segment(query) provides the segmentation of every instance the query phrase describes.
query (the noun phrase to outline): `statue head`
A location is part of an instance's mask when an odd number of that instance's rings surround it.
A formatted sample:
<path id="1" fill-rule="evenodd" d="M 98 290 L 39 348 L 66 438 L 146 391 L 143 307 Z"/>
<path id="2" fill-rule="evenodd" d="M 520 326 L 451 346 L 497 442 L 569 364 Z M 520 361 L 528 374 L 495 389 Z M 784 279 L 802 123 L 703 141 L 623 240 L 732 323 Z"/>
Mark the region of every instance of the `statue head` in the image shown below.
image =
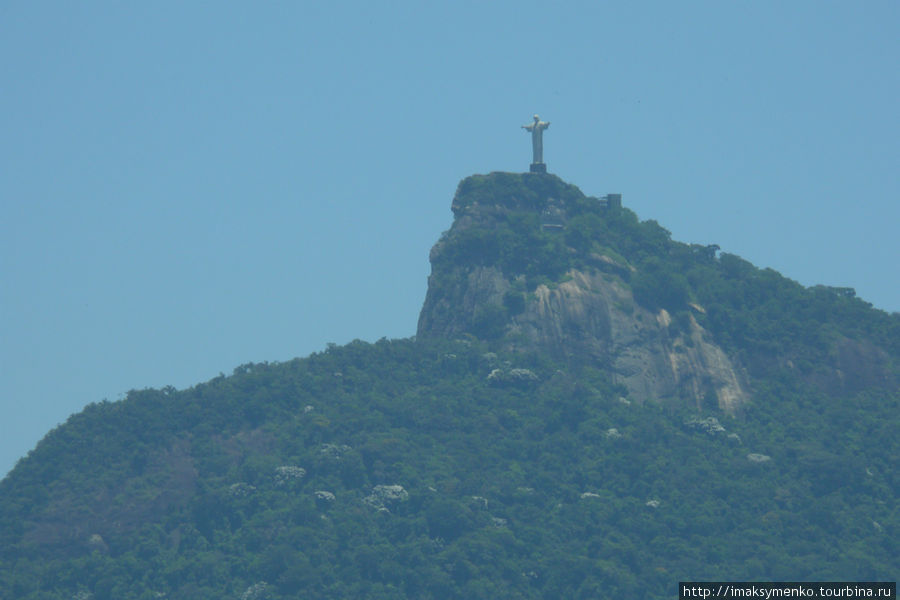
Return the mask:
<path id="1" fill-rule="evenodd" d="M 534 121 L 537 122 L 539 121 L 539 115 L 535 114 L 534 117 Z"/>

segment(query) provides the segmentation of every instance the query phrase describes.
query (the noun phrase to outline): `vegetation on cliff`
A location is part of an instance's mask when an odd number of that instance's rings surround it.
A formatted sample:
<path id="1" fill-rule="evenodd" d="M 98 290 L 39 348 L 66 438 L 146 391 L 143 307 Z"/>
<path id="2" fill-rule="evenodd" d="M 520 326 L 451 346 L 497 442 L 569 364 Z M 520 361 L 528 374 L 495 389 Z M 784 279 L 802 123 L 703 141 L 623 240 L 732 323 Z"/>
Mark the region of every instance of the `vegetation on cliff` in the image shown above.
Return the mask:
<path id="1" fill-rule="evenodd" d="M 676 326 L 686 329 L 692 317 L 756 377 L 799 376 L 819 383 L 822 390 L 851 391 L 873 386 L 890 388 L 898 386 L 896 357 L 900 355 L 900 317 L 874 309 L 850 288 L 804 287 L 771 269 L 760 269 L 735 255 L 720 251 L 719 245 L 686 244 L 672 240 L 670 232 L 653 220 L 641 221 L 628 208 L 611 208 L 551 175 L 495 173 L 485 176 L 474 176 L 461 181 L 453 202 L 454 224 L 432 250 L 432 274 L 418 336 L 464 331 L 483 337 L 501 337 L 504 328 L 518 312 L 538 285 L 556 286 L 570 270 L 599 270 L 631 289 L 635 301 L 650 311 L 667 310 Z M 477 266 L 495 266 L 511 284 L 511 292 L 501 300 L 473 308 L 482 318 L 469 320 L 464 327 L 449 326 L 434 312 L 458 313 L 462 299 L 459 290 L 470 286 L 464 279 Z M 542 227 L 542 214 L 551 206 L 565 217 L 563 229 Z M 451 299 L 441 306 L 442 296 Z"/>

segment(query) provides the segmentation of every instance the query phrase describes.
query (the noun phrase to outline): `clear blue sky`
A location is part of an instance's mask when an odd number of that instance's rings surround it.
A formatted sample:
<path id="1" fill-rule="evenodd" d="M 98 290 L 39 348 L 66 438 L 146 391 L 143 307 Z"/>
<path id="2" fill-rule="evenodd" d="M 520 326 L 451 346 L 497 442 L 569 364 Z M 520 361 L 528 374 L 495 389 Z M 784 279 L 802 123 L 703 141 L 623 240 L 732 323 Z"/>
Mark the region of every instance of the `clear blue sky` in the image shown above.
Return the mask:
<path id="1" fill-rule="evenodd" d="M 680 241 L 713 244 L 806 284 L 850 286 L 881 310 L 900 311 L 900 117 L 900 2 L 561 2 L 471 2 L 3 2 L 0 11 L 0 476 L 50 429 L 92 401 L 120 399 L 131 388 L 193 385 L 247 362 L 285 360 L 348 341 L 411 336 L 425 295 L 429 248 L 451 223 L 450 202 L 458 180 L 473 173 L 528 170 L 531 143 L 521 127 L 536 112 L 553 123 L 544 138 L 548 169 L 593 196 L 618 191 L 642 219 L 656 219 Z"/>

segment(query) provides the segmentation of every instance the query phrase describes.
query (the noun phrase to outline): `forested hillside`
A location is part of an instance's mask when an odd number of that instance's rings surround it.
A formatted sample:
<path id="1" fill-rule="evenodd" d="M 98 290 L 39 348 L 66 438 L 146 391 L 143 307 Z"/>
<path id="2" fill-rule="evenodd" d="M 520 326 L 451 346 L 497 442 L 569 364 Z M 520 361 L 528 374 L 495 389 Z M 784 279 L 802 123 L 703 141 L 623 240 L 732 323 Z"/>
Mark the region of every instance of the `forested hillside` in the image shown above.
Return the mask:
<path id="1" fill-rule="evenodd" d="M 348 344 L 284 363 L 249 364 L 191 389 L 134 390 L 121 402 L 92 404 L 52 432 L 0 483 L 0 599 L 271 599 L 674 598 L 682 580 L 894 580 L 900 566 L 900 445 L 898 441 L 900 318 L 875 310 L 846 289 L 808 288 L 713 247 L 676 243 L 657 222 L 640 222 L 630 210 L 606 206 L 550 175 L 491 174 L 463 180 L 454 200 L 455 223 L 432 251 L 433 272 L 417 338 Z M 659 365 L 631 373 L 644 344 L 647 358 L 675 368 L 675 386 L 658 382 Z M 717 378 L 726 362 L 743 396 L 726 405 Z M 645 332 L 625 343 L 617 332 L 625 324 Z M 645 379 L 666 393 L 640 394 Z M 551 204 L 561 219 L 544 227 Z M 590 336 L 567 325 L 591 322 Z"/>

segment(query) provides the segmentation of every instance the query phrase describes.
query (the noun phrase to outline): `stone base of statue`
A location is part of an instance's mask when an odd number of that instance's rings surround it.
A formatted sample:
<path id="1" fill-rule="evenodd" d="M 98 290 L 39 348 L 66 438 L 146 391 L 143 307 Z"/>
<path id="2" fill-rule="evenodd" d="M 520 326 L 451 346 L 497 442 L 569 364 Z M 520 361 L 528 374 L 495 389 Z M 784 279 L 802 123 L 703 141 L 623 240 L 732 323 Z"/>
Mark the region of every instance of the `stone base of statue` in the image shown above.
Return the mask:
<path id="1" fill-rule="evenodd" d="M 547 173 L 547 168 L 545 163 L 532 163 L 530 166 L 530 173 Z"/>

